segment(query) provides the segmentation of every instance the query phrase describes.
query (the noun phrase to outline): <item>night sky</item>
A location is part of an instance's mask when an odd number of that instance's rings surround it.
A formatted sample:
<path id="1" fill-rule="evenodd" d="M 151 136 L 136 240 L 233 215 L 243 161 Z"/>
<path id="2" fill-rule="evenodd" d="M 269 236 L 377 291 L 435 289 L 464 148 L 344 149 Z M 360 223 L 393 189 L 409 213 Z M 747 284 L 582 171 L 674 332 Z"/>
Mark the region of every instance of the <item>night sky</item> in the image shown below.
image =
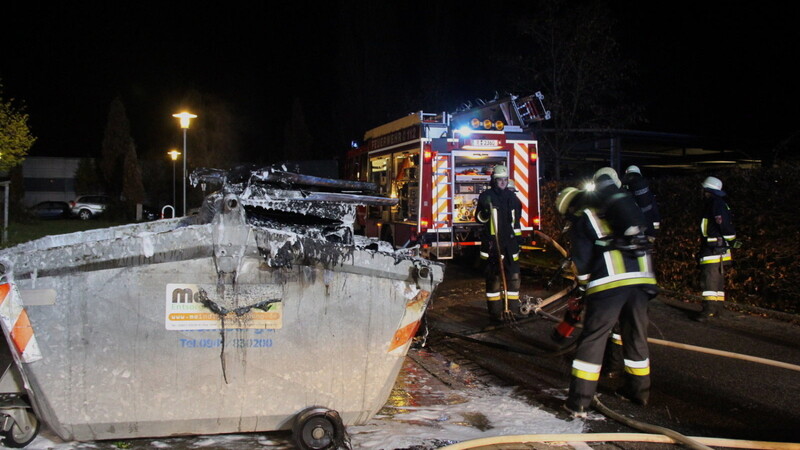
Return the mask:
<path id="1" fill-rule="evenodd" d="M 45 6 L 5 6 L 0 31 L 0 74 L 6 97 L 25 101 L 33 132 L 39 139 L 30 156 L 98 156 L 110 102 L 115 95 L 122 95 L 140 157 L 157 157 L 180 143 L 178 127 L 171 114 L 179 111 L 185 92 L 193 90 L 218 97 L 228 103 L 241 130 L 244 157 L 256 162 L 269 162 L 269 150 L 282 143 L 284 126 L 294 100 L 300 99 L 318 156 L 340 154 L 349 140 L 359 138 L 364 130 L 415 110 L 439 111 L 503 88 L 484 84 L 493 78 L 487 60 L 463 63 L 509 38 L 505 17 L 536 13 L 523 6 L 529 2 L 392 2 L 331 2 L 318 6 L 303 1 L 275 7 L 271 2 L 226 3 L 225 7 L 206 7 L 186 2 L 129 7 L 113 2 L 100 6 L 61 3 Z M 796 59 L 800 38 L 798 15 L 791 6 L 732 6 L 727 2 L 662 2 L 610 1 L 620 22 L 619 37 L 624 55 L 634 60 L 641 70 L 638 91 L 649 121 L 640 129 L 730 137 L 765 148 L 800 129 Z M 441 81 L 447 103 L 409 107 L 402 101 L 426 84 L 418 82 L 432 65 L 452 67 L 452 75 Z M 356 85 L 350 83 L 347 72 L 355 70 L 343 56 L 342 47 L 350 45 L 348 54 L 375 55 L 382 66 L 378 76 Z M 504 7 L 502 11 L 482 12 L 478 5 Z"/>

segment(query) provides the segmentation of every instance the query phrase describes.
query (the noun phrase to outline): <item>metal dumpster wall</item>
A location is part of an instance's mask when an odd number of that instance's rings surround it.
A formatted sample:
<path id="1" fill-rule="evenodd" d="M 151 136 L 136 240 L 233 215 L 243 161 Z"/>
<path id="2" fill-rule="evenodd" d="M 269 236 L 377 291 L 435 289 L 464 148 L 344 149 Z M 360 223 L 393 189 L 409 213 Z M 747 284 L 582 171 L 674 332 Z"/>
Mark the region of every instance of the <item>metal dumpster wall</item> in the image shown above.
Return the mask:
<path id="1" fill-rule="evenodd" d="M 17 281 L 20 288 L 54 288 L 57 292 L 55 304 L 26 307 L 44 358 L 26 366 L 43 419 L 63 440 L 84 440 L 188 434 L 205 434 L 286 429 L 292 416 L 309 405 L 321 405 L 339 411 L 346 425 L 364 422 L 384 404 L 408 347 L 389 352 L 389 346 L 410 300 L 418 293 L 417 283 L 430 293 L 441 278 L 441 266 L 429 280 L 407 280 L 414 263 L 375 252 L 357 251 L 352 260 L 332 269 L 297 265 L 290 268 L 269 268 L 261 258 L 246 257 L 239 274 L 238 285 L 274 286 L 282 295 L 283 315 L 280 329 L 248 328 L 245 322 L 221 335 L 220 330 L 166 330 L 167 284 L 217 284 L 218 276 L 212 258 L 208 257 L 103 269 L 97 266 L 91 271 L 37 277 Z M 239 298 L 244 305 L 261 299 Z"/>

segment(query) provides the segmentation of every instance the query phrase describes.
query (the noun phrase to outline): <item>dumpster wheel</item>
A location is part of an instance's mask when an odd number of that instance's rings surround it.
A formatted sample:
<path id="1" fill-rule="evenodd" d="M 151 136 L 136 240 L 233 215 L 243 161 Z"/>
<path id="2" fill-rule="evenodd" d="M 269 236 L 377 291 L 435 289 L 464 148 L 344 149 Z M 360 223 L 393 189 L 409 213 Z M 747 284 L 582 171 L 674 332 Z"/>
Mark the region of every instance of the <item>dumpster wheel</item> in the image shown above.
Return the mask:
<path id="1" fill-rule="evenodd" d="M 3 428 L 0 432 L 3 438 L 3 443 L 6 447 L 17 448 L 21 448 L 26 446 L 34 440 L 38 434 L 40 427 L 40 422 L 32 410 L 28 408 L 19 408 L 17 412 L 24 415 L 22 425 L 10 416 L 6 416 L 3 422 Z"/>
<path id="2" fill-rule="evenodd" d="M 316 406 L 305 409 L 295 417 L 293 428 L 293 438 L 298 448 L 305 450 L 331 450 L 340 448 L 344 443 L 346 436 L 345 429 L 339 414 L 335 411 L 322 407 Z"/>

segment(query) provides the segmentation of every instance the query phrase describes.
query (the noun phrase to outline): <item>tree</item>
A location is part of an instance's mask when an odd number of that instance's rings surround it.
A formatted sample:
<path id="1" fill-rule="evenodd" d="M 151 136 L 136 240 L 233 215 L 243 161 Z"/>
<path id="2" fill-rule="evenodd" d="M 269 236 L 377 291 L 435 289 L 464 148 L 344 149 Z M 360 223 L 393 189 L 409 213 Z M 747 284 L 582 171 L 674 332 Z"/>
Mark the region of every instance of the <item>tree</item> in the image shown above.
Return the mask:
<path id="1" fill-rule="evenodd" d="M 142 181 L 142 176 L 136 151 L 135 146 L 131 145 L 124 156 L 123 165 L 122 196 L 126 206 L 126 211 L 130 212 L 135 210 L 136 205 L 144 202 L 145 197 L 145 193 Z"/>
<path id="2" fill-rule="evenodd" d="M 130 133 L 130 126 L 124 106 L 120 97 L 115 97 L 110 104 L 108 117 L 102 144 L 100 168 L 107 187 L 108 193 L 117 198 L 122 195 L 125 157 L 134 147 L 134 143 Z"/>
<path id="3" fill-rule="evenodd" d="M 81 158 L 75 173 L 75 189 L 78 194 L 89 194 L 101 192 L 104 185 L 103 178 L 93 158 Z"/>
<path id="4" fill-rule="evenodd" d="M 121 198 L 123 202 L 121 214 L 128 218 L 132 217 L 135 205 L 144 201 L 145 193 L 135 145 L 130 133 L 130 126 L 125 109 L 120 97 L 115 97 L 110 106 L 108 120 L 102 146 L 102 158 L 100 166 L 110 194 L 117 198 Z"/>
<path id="5" fill-rule="evenodd" d="M 37 139 L 32 135 L 27 122 L 29 117 L 24 111 L 24 105 L 17 108 L 14 104 L 14 99 L 6 100 L 3 96 L 3 86 L 0 82 L 0 172 L 5 172 L 22 163 L 29 150 Z"/>
<path id="6" fill-rule="evenodd" d="M 513 66 L 506 72 L 513 75 L 509 83 L 518 91 L 541 90 L 545 93 L 547 108 L 551 110 L 553 118 L 545 126 L 550 130 L 539 146 L 555 164 L 555 178 L 559 175 L 561 161 L 569 156 L 577 144 L 589 137 L 591 130 L 598 130 L 627 127 L 643 119 L 642 108 L 628 99 L 635 68 L 632 63 L 623 59 L 614 32 L 617 24 L 603 1 L 590 1 L 578 3 L 561 0 L 544 0 L 537 3 L 535 17 L 520 24 L 521 36 L 529 38 L 524 51 L 515 59 L 508 59 Z"/>
<path id="7" fill-rule="evenodd" d="M 234 114 L 229 104 L 220 98 L 213 95 L 192 91 L 185 98 L 179 110 L 185 109 L 199 115 L 196 119 L 192 120 L 188 132 L 188 150 L 187 169 L 191 175 L 193 169 L 202 167 L 211 168 L 227 169 L 239 163 L 240 155 L 239 135 Z"/>

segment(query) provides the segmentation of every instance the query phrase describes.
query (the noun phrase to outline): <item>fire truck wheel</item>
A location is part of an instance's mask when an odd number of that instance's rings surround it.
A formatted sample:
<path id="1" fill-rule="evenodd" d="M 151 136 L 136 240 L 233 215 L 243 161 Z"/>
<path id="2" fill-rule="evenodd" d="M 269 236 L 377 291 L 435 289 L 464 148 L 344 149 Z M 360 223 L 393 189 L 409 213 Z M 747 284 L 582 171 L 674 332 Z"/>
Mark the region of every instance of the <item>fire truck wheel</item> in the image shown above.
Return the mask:
<path id="1" fill-rule="evenodd" d="M 343 445 L 345 438 L 345 429 L 339 414 L 335 411 L 323 407 L 315 406 L 306 409 L 296 416 L 292 427 L 293 437 L 297 448 L 305 450 L 335 450 Z"/>

